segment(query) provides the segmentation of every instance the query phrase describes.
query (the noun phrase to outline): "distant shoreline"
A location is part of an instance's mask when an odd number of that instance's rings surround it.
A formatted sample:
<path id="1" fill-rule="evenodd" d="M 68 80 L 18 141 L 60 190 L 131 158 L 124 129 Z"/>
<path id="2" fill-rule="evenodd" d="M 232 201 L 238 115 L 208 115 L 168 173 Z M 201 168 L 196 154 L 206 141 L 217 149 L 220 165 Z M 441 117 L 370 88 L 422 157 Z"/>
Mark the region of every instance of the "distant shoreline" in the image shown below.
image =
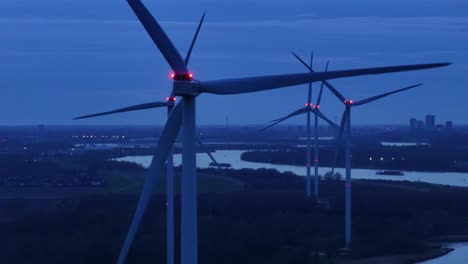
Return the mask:
<path id="1" fill-rule="evenodd" d="M 303 159 L 291 159 L 292 154 L 291 152 L 279 150 L 280 151 L 272 151 L 268 150 L 264 151 L 246 150 L 240 157 L 242 161 L 267 164 L 280 165 L 299 166 L 303 166 Z M 434 169 L 408 168 L 377 166 L 363 166 L 359 164 L 353 164 L 353 169 L 378 170 L 397 170 L 405 172 L 419 172 L 442 173 L 468 173 L 465 169 Z M 320 167 L 332 167 L 333 165 L 331 161 L 324 159 L 322 159 L 320 163 Z M 336 168 L 344 168 L 339 162 Z M 275 154 L 275 160 L 270 155 Z"/>

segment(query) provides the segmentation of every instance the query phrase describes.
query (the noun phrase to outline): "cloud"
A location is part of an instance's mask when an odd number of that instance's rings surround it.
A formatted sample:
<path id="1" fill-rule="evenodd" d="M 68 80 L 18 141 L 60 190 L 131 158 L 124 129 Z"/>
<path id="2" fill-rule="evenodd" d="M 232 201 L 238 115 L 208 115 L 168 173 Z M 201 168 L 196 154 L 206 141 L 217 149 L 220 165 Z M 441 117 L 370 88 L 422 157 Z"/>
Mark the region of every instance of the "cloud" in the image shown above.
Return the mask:
<path id="1" fill-rule="evenodd" d="M 314 18 L 303 18 L 288 20 L 269 20 L 247 21 L 221 22 L 215 22 L 207 23 L 207 27 L 221 28 L 238 27 L 269 28 L 298 29 L 306 29 L 312 32 L 328 32 L 331 34 L 335 33 L 372 34 L 386 35 L 391 34 L 399 35 L 416 34 L 432 34 L 436 33 L 443 34 L 466 34 L 468 31 L 468 17 L 445 17 L 435 16 L 413 17 L 378 17 L 367 16 L 363 17 Z"/>

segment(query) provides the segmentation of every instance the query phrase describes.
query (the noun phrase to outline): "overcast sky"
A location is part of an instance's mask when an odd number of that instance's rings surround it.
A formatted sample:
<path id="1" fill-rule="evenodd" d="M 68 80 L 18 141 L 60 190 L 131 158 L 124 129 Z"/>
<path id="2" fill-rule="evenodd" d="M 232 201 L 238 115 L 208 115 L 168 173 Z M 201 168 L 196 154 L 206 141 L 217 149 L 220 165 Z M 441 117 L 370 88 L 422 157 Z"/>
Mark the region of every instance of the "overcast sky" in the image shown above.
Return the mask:
<path id="1" fill-rule="evenodd" d="M 412 116 L 422 119 L 429 113 L 435 114 L 437 123 L 452 119 L 456 124 L 467 124 L 468 74 L 468 0 L 400 0 L 386 1 L 364 0 L 345 1 L 243 0 L 230 1 L 208 0 L 145 0 L 146 4 L 184 57 L 200 17 L 205 10 L 207 15 L 189 66 L 196 79 L 204 80 L 299 72 L 307 71 L 289 52 L 293 50 L 308 60 L 312 48 L 316 54 L 314 64 L 315 70 L 322 70 L 329 58 L 331 70 L 389 65 L 453 61 L 453 66 L 442 69 L 367 77 L 340 79 L 331 82 L 348 98 L 355 100 L 421 82 L 426 85 L 353 110 L 353 122 L 360 124 L 404 124 Z M 0 5 L 0 125 L 69 124 L 164 124 L 166 111 L 162 109 L 136 112 L 82 121 L 71 121 L 72 117 L 136 104 L 163 100 L 170 92 L 169 67 L 124 0 L 1 0 Z M 305 106 L 307 91 L 306 85 L 253 94 L 230 96 L 200 95 L 197 107 L 197 123 L 202 124 L 224 124 L 227 115 L 231 124 L 261 124 Z M 333 120 L 340 117 L 344 107 L 326 90 L 320 109 Z M 298 117 L 288 123 L 293 124 L 304 123 L 304 118 Z M 314 82 L 314 99 L 320 85 Z"/>

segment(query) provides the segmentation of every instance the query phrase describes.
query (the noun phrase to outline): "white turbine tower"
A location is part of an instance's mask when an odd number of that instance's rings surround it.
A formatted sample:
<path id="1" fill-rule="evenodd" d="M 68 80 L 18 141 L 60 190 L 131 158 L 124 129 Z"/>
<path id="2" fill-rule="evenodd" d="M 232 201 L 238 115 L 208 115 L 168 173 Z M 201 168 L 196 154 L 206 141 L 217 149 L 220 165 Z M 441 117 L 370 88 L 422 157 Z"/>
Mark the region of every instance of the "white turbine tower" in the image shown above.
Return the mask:
<path id="1" fill-rule="evenodd" d="M 311 198 L 311 130 L 310 113 L 314 114 L 314 177 L 314 197 L 316 201 L 319 199 L 319 191 L 318 184 L 319 186 L 318 165 L 318 118 L 321 118 L 334 128 L 338 128 L 338 126 L 322 114 L 319 109 L 323 90 L 323 82 L 320 89 L 315 106 L 312 103 L 312 83 L 309 83 L 307 101 L 304 107 L 284 117 L 271 121 L 271 124 L 260 131 L 263 131 L 280 123 L 292 117 L 306 113 L 307 115 L 307 129 L 306 152 L 306 194 L 307 198 Z M 310 66 L 308 65 L 293 52 L 293 55 L 303 63 L 312 73 L 313 57 L 313 51 L 311 54 L 311 59 Z M 328 69 L 328 61 L 325 71 L 325 73 Z"/>
<path id="2" fill-rule="evenodd" d="M 161 134 L 159 143 L 155 151 L 131 225 L 117 263 L 124 263 L 154 189 L 156 180 L 162 170 L 167 159 L 170 155 L 173 145 L 182 126 L 183 126 L 182 180 L 181 197 L 181 215 L 182 219 L 181 230 L 181 264 L 198 264 L 198 238 L 197 203 L 196 153 L 195 108 L 196 97 L 202 93 L 207 93 L 223 95 L 249 93 L 274 89 L 330 79 L 373 74 L 378 74 L 416 70 L 446 66 L 450 63 L 441 63 L 372 68 L 316 73 L 307 73 L 276 75 L 211 81 L 201 81 L 195 80 L 187 68 L 190 51 L 184 61 L 180 54 L 168 37 L 140 0 L 126 0 L 174 72 L 173 77 L 173 87 L 174 95 L 183 97 L 181 102 L 175 105 Z"/>
<path id="3" fill-rule="evenodd" d="M 335 96 L 344 104 L 345 108 L 342 117 L 339 132 L 337 139 L 337 144 L 332 171 L 333 175 L 339 151 L 339 146 L 344 130 L 345 132 L 345 176 L 346 174 L 345 181 L 345 249 L 351 249 L 351 160 L 352 156 L 351 151 L 351 109 L 352 107 L 364 105 L 380 99 L 384 97 L 420 86 L 421 84 L 414 85 L 375 96 L 364 99 L 358 101 L 348 100 L 335 88 L 330 83 L 325 81 L 324 83 Z"/>

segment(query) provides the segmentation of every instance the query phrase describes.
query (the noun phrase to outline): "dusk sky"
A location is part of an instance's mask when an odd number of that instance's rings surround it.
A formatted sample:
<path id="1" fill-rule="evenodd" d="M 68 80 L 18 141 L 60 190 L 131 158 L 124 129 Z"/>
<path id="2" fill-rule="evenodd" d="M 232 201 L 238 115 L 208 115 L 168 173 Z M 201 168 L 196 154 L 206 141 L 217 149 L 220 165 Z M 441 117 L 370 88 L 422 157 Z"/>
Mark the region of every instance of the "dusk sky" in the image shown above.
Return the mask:
<path id="1" fill-rule="evenodd" d="M 422 71 L 334 80 L 330 82 L 350 99 L 355 100 L 422 82 L 424 86 L 360 107 L 353 108 L 353 122 L 357 124 L 406 124 L 411 116 L 422 120 L 427 113 L 435 114 L 437 123 L 452 119 L 455 124 L 467 124 L 468 100 L 468 0 L 399 0 L 387 1 L 365 0 L 344 1 L 280 0 L 235 1 L 203 0 L 146 0 L 145 2 L 184 58 L 202 13 L 207 12 L 206 19 L 193 52 L 189 67 L 196 79 L 210 80 L 308 71 L 289 52 L 294 51 L 308 60 L 312 48 L 316 55 L 314 65 L 315 70 L 323 70 L 329 58 L 331 70 L 405 64 L 440 62 L 454 62 L 450 67 Z M 72 117 L 148 102 L 164 100 L 172 88 L 172 82 L 168 77 L 170 68 L 133 13 L 125 0 L 1 0 L 0 5 L 0 64 L 1 70 L 0 125 L 63 125 L 67 124 L 84 125 L 165 124 L 166 109 L 148 110 L 73 122 Z M 262 124 L 303 107 L 306 102 L 307 86 L 301 85 L 278 90 L 231 96 L 221 96 L 202 94 L 197 102 L 197 124 L 224 124 L 227 115 L 231 124 Z M 340 118 L 343 107 L 329 91 L 325 91 L 320 110 L 333 120 Z M 304 124 L 305 118 L 298 116 L 285 124 Z M 314 100 L 321 83 L 314 83 Z"/>

